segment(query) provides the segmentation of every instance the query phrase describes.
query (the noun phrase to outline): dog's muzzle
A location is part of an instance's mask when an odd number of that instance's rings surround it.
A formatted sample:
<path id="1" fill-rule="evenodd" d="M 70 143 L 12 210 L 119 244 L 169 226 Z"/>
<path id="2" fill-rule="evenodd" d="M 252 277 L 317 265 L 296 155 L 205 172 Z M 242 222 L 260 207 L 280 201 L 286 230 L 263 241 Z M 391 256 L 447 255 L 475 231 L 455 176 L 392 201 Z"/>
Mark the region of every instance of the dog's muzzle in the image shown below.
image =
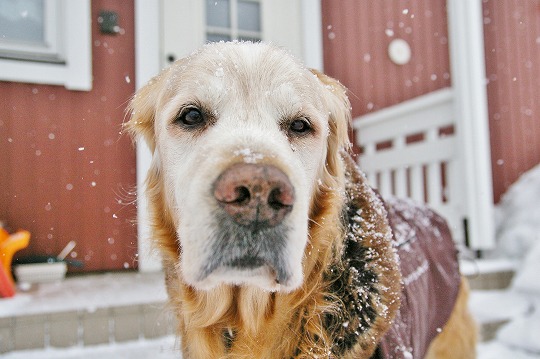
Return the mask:
<path id="1" fill-rule="evenodd" d="M 241 163 L 232 165 L 219 176 L 214 185 L 214 196 L 224 210 L 234 222 L 243 226 L 248 226 L 255 229 L 260 228 L 274 227 L 282 223 L 283 219 L 291 212 L 295 199 L 294 189 L 285 173 L 275 166 L 258 164 Z"/>
<path id="2" fill-rule="evenodd" d="M 287 249 L 290 229 L 286 219 L 292 210 L 295 202 L 294 188 L 286 174 L 275 166 L 262 164 L 238 163 L 230 166 L 217 178 L 213 185 L 213 195 L 218 204 L 218 209 L 214 214 L 216 226 L 213 233 L 212 254 L 202 269 L 199 280 L 203 280 L 215 273 L 214 278 L 221 281 L 239 283 L 262 276 L 273 283 L 288 285 L 293 277 L 287 257 Z"/>

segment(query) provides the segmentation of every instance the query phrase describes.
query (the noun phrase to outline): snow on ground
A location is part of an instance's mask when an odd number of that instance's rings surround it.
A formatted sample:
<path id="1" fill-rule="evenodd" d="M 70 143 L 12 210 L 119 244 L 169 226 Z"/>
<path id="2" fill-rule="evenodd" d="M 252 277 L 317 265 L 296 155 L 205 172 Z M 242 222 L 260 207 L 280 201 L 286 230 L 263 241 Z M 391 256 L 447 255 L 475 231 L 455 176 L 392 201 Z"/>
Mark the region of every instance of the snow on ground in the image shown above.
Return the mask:
<path id="1" fill-rule="evenodd" d="M 27 292 L 20 292 L 12 298 L 5 298 L 0 301 L 0 318 L 23 314 L 52 313 L 73 310 L 87 310 L 92 311 L 101 308 L 134 304 L 141 304 L 161 302 L 165 302 L 167 297 L 164 283 L 163 274 L 159 273 L 144 274 L 140 273 L 107 273 L 101 275 L 68 277 L 64 281 L 52 283 L 46 283 L 33 287 Z"/>
<path id="2" fill-rule="evenodd" d="M 494 340 L 490 343 L 482 344 L 479 349 L 479 359 L 497 359 L 501 358 L 524 359 L 540 359 L 540 165 L 538 165 L 526 173 L 515 183 L 511 186 L 496 209 L 496 230 L 498 247 L 493 253 L 493 257 L 500 257 L 513 258 L 518 264 L 516 274 L 510 287 L 505 291 L 488 291 L 472 293 L 471 301 L 471 310 L 479 322 L 492 323 L 507 319 L 508 323 L 499 329 Z"/>
<path id="3" fill-rule="evenodd" d="M 501 199 L 495 210 L 496 234 L 498 245 L 497 249 L 493 254 L 498 256 L 522 259 L 528 252 L 535 242 L 540 242 L 540 164 L 539 164 L 521 176 L 508 190 Z"/>
<path id="4" fill-rule="evenodd" d="M 130 342 L 112 344 L 82 347 L 76 347 L 61 349 L 52 348 L 39 350 L 32 350 L 13 352 L 2 355 L 0 357 L 4 359 L 100 359 L 104 358 L 125 359 L 182 359 L 177 348 L 178 346 L 174 337 L 169 336 L 153 340 L 142 340 Z"/>
<path id="5" fill-rule="evenodd" d="M 477 359 L 509 359 L 507 358 L 516 359 L 536 359 L 540 358 L 540 355 L 524 351 L 518 348 L 512 347 L 507 346 L 498 342 L 492 342 L 484 344 L 480 344 L 478 350 L 478 355 Z"/>

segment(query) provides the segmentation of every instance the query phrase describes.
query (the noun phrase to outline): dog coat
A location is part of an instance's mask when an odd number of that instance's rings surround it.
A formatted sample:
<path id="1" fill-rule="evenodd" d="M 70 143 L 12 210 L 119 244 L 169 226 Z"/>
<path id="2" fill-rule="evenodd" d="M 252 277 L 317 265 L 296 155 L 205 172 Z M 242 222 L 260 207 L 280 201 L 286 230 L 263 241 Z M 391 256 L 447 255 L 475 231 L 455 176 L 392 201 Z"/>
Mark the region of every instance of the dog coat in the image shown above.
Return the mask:
<path id="1" fill-rule="evenodd" d="M 423 358 L 431 342 L 437 334 L 441 332 L 454 307 L 458 293 L 461 280 L 458 266 L 457 253 L 447 225 L 444 219 L 423 205 L 404 200 L 389 199 L 386 203 L 390 225 L 392 229 L 402 277 L 401 305 L 392 325 L 380 344 L 378 354 L 380 358 Z"/>
<path id="2" fill-rule="evenodd" d="M 400 200 L 392 198 L 383 203 L 393 236 L 393 245 L 401 276 L 400 306 L 390 328 L 382 338 L 372 358 L 421 359 L 426 353 L 430 343 L 437 334 L 441 332 L 451 313 L 456 302 L 461 279 L 458 267 L 457 252 L 445 220 L 424 205 L 408 200 Z M 362 232 L 355 230 L 367 220 L 361 216 L 367 198 L 369 203 L 381 202 L 380 196 L 373 191 L 366 189 L 366 180 L 350 157 L 346 154 L 347 178 L 346 192 L 347 202 L 343 219 L 346 232 L 342 253 L 343 268 L 337 270 L 332 290 L 344 302 L 342 310 L 347 312 L 338 317 L 344 322 L 341 324 L 336 316 L 328 319 L 329 327 L 335 328 L 333 355 L 340 357 L 364 339 L 361 338 L 362 328 L 369 327 L 376 316 L 375 303 L 363 299 L 362 293 L 371 290 L 370 282 L 376 282 L 381 275 L 374 267 L 371 273 L 365 269 L 370 256 L 370 249 L 362 246 Z M 359 323 L 352 326 L 352 322 Z"/>

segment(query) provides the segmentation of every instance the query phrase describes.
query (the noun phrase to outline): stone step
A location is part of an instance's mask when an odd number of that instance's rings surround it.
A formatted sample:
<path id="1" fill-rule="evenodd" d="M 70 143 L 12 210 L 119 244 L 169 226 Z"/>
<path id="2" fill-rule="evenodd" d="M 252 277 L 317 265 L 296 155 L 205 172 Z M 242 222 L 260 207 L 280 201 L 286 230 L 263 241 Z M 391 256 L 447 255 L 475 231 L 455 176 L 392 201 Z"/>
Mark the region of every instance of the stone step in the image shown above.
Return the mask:
<path id="1" fill-rule="evenodd" d="M 516 263 L 511 260 L 480 260 L 461 262 L 462 271 L 468 280 L 473 296 L 475 291 L 491 291 L 495 292 L 509 288 L 515 273 Z M 495 338 L 496 333 L 504 324 L 508 323 L 509 319 L 497 319 L 492 321 L 479 323 L 479 334 L 481 342 L 487 342 Z"/>
<path id="2" fill-rule="evenodd" d="M 112 273 L 72 277 L 60 282 L 35 285 L 30 291 L 17 293 L 14 298 L 0 299 L 0 353 L 5 353 L 9 351 L 57 347 L 83 346 L 131 341 L 144 338 L 151 339 L 173 334 L 175 325 L 172 317 L 166 308 L 166 295 L 162 273 L 144 274 L 132 273 Z"/>
<path id="3" fill-rule="evenodd" d="M 57 348 L 115 343 L 143 339 L 152 339 L 172 334 L 174 330 L 173 320 L 164 307 L 164 303 L 149 303 L 136 305 L 117 306 L 92 310 L 79 310 L 39 314 L 22 315 L 0 318 L 0 354 L 15 350 L 23 350 L 53 347 Z"/>

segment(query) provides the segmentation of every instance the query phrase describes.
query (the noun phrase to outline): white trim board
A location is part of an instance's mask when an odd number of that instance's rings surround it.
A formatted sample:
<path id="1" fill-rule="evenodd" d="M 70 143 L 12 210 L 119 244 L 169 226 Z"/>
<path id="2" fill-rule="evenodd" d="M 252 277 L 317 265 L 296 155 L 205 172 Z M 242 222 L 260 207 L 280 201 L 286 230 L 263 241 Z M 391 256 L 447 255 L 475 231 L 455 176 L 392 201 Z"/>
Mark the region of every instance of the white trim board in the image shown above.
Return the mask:
<path id="1" fill-rule="evenodd" d="M 455 106 L 456 130 L 460 142 L 458 146 L 464 169 L 465 183 L 464 204 L 468 219 L 469 242 L 474 249 L 492 249 L 495 243 L 494 238 L 493 191 L 491 164 L 487 99 L 483 27 L 482 5 L 480 0 L 451 0 L 447 2 L 450 58 Z"/>
<path id="2" fill-rule="evenodd" d="M 140 88 L 160 71 L 160 56 L 161 52 L 160 41 L 160 1 L 135 0 L 135 81 L 136 89 Z M 152 272 L 161 270 L 161 263 L 159 257 L 152 251 L 150 243 L 150 230 L 148 210 L 148 203 L 144 192 L 146 175 L 150 167 L 152 156 L 150 150 L 141 139 L 137 144 L 136 152 L 137 162 L 137 186 L 138 190 L 137 199 L 138 256 L 138 267 L 140 272 Z"/>

